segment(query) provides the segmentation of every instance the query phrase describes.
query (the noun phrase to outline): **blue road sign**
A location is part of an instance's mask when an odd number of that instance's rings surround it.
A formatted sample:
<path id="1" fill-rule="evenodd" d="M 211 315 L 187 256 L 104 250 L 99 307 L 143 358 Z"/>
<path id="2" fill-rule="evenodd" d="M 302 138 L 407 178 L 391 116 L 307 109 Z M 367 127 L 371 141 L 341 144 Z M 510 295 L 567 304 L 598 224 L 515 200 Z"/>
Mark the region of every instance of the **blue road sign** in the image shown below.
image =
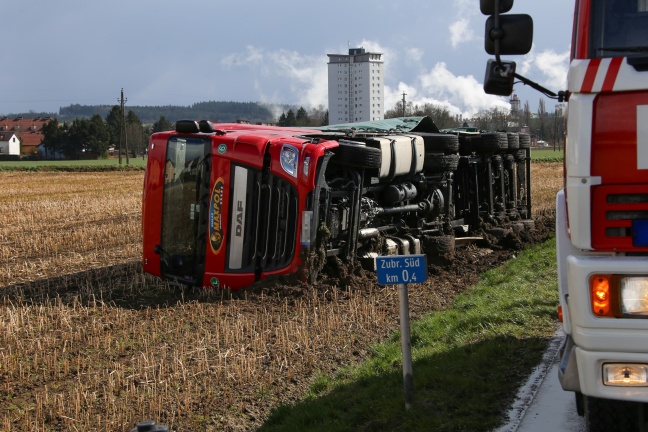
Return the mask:
<path id="1" fill-rule="evenodd" d="M 427 264 L 425 255 L 396 255 L 392 256 L 380 256 L 375 258 L 378 282 L 380 284 L 395 284 L 422 283 L 427 279 Z"/>

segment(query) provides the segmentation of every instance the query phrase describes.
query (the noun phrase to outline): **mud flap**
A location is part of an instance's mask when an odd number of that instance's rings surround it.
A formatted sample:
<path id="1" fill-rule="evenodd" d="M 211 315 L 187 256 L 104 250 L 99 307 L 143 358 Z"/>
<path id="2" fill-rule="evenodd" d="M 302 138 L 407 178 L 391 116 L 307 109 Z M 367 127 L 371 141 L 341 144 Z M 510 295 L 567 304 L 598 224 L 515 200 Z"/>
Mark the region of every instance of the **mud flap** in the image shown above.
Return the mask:
<path id="1" fill-rule="evenodd" d="M 567 334 L 560 348 L 561 360 L 558 373 L 559 375 L 559 380 L 563 389 L 568 391 L 581 392 L 577 363 L 574 347 L 574 343 L 572 337 Z"/>

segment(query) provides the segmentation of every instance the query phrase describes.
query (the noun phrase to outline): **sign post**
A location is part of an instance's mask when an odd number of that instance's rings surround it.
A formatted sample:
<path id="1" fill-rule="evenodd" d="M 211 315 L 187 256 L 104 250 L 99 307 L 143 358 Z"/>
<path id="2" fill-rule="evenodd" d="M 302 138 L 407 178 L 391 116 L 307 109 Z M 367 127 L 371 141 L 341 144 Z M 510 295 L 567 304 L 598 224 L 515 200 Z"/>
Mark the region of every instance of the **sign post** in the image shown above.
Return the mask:
<path id="1" fill-rule="evenodd" d="M 413 378 L 409 310 L 407 283 L 423 283 L 427 278 L 427 264 L 425 255 L 397 255 L 376 257 L 375 261 L 376 265 L 378 284 L 393 284 L 398 285 L 399 293 L 400 325 L 403 375 L 405 394 L 405 403 L 406 411 L 410 409 L 414 401 Z"/>

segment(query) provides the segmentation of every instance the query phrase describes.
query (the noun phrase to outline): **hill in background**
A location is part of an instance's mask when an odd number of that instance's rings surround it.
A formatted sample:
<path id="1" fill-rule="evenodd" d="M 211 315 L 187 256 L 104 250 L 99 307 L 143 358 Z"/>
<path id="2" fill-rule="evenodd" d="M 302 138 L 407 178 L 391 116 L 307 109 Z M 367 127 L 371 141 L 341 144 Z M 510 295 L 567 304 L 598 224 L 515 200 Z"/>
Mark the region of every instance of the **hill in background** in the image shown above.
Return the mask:
<path id="1" fill-rule="evenodd" d="M 143 123 L 152 123 L 158 120 L 162 116 L 172 122 L 183 119 L 207 120 L 219 122 L 234 122 L 238 120 L 246 120 L 252 123 L 269 123 L 276 122 L 278 117 L 281 113 L 296 108 L 285 105 L 269 105 L 252 102 L 239 102 L 212 101 L 208 102 L 201 102 L 188 106 L 176 106 L 172 105 L 162 106 L 125 106 L 126 111 L 133 111 Z M 60 108 L 59 113 L 37 113 L 33 112 L 13 114 L 9 117 L 56 117 L 60 123 L 80 118 L 89 118 L 96 114 L 105 119 L 114 105 L 87 105 L 74 104 Z"/>

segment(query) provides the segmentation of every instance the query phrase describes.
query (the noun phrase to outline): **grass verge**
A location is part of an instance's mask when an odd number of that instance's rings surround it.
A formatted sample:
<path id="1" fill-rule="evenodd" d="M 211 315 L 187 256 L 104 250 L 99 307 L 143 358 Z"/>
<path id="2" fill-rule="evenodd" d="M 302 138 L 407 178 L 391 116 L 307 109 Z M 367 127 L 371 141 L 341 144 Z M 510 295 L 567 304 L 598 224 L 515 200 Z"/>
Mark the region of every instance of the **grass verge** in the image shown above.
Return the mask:
<path id="1" fill-rule="evenodd" d="M 395 334 L 385 343 L 373 347 L 371 359 L 358 366 L 342 369 L 334 376 L 321 376 L 312 384 L 309 397 L 295 404 L 276 408 L 259 431 L 353 431 L 357 430 L 374 431 L 488 431 L 499 425 L 519 386 L 539 362 L 549 340 L 553 337 L 557 323 L 555 309 L 558 302 L 554 239 L 528 250 L 503 266 L 483 274 L 480 283 L 465 294 L 458 297 L 450 309 L 432 313 L 411 325 L 415 403 L 411 410 L 405 411 L 399 334 Z"/>
<path id="2" fill-rule="evenodd" d="M 122 165 L 119 164 L 119 160 L 115 158 L 92 160 L 52 160 L 30 161 L 0 161 L 0 171 L 19 171 L 42 172 L 50 171 L 67 172 L 87 172 L 108 171 L 131 170 L 143 170 L 146 165 L 146 160 L 139 157 L 134 158 L 132 156 L 129 160 L 129 165 L 126 165 L 126 160 L 122 157 Z"/>
<path id="3" fill-rule="evenodd" d="M 534 162 L 559 162 L 563 161 L 564 157 L 564 149 L 556 150 L 550 148 L 546 149 L 531 149 L 531 157 Z"/>

